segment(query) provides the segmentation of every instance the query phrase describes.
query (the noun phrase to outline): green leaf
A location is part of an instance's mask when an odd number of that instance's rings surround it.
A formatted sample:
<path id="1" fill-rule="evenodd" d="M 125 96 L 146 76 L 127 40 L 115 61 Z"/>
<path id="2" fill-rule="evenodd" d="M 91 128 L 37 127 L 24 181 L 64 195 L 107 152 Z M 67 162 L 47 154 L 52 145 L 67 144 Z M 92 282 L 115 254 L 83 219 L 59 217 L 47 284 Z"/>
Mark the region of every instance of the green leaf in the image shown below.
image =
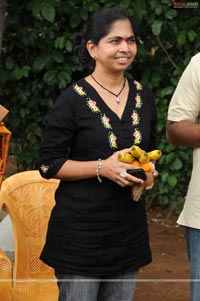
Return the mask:
<path id="1" fill-rule="evenodd" d="M 23 66 L 22 71 L 21 69 L 22 73 L 22 76 L 26 78 L 28 77 L 29 73 L 29 72 L 31 69 L 31 67 L 29 66 Z"/>
<path id="2" fill-rule="evenodd" d="M 192 154 L 190 149 L 186 150 L 188 151 L 180 151 L 179 154 L 180 158 L 184 161 L 186 162 L 190 162 L 191 158 L 192 158 Z"/>
<path id="3" fill-rule="evenodd" d="M 52 23 L 54 22 L 55 16 L 55 7 L 50 4 L 51 3 L 45 2 L 44 2 L 41 10 L 42 16 L 48 21 Z"/>
<path id="4" fill-rule="evenodd" d="M 175 187 L 178 181 L 176 177 L 176 176 L 173 175 L 169 177 L 168 180 L 169 185 L 173 188 L 174 187 Z"/>
<path id="5" fill-rule="evenodd" d="M 178 158 L 177 157 L 173 163 L 172 169 L 175 170 L 180 170 L 183 166 L 183 165 L 182 161 Z"/>
<path id="6" fill-rule="evenodd" d="M 13 70 L 12 75 L 12 76 L 14 79 L 19 80 L 23 78 L 24 77 L 28 77 L 29 71 L 31 70 L 30 66 L 23 66 L 21 69 L 17 67 L 17 68 Z"/>
<path id="7" fill-rule="evenodd" d="M 162 131 L 164 129 L 165 125 L 163 122 L 163 120 L 158 120 L 157 123 L 157 127 L 158 131 Z"/>
<path id="8" fill-rule="evenodd" d="M 64 49 L 65 45 L 65 37 L 63 36 L 59 37 L 57 37 L 55 41 L 55 45 L 54 43 L 56 49 L 60 49 L 60 50 Z"/>
<path id="9" fill-rule="evenodd" d="M 33 71 L 37 71 L 35 72 L 39 71 L 43 70 L 43 69 L 45 66 L 45 61 L 44 57 L 37 57 L 33 64 Z"/>
<path id="10" fill-rule="evenodd" d="M 181 46 L 185 44 L 186 42 L 186 32 L 184 31 L 180 31 L 178 34 L 177 39 L 177 43 Z"/>
<path id="11" fill-rule="evenodd" d="M 12 73 L 12 78 L 18 80 L 22 78 L 22 74 L 21 69 L 17 68 L 15 68 Z"/>
<path id="12" fill-rule="evenodd" d="M 162 12 L 162 7 L 159 3 L 156 7 L 155 12 L 156 15 L 160 15 Z"/>
<path id="13" fill-rule="evenodd" d="M 56 78 L 55 71 L 47 71 L 44 75 L 43 80 L 44 78 L 44 80 L 48 85 L 52 85 L 56 83 Z"/>
<path id="14" fill-rule="evenodd" d="M 163 182 L 167 182 L 169 175 L 168 171 L 164 170 L 161 174 L 162 183 Z"/>
<path id="15" fill-rule="evenodd" d="M 175 152 L 172 152 L 168 154 L 165 156 L 166 163 L 169 164 L 173 162 L 176 156 Z"/>
<path id="16" fill-rule="evenodd" d="M 165 88 L 161 90 L 161 97 L 165 97 L 164 96 L 172 94 L 173 90 L 174 92 L 174 87 L 172 86 L 169 86 L 165 87 Z"/>
<path id="17" fill-rule="evenodd" d="M 71 40 L 67 40 L 65 44 L 65 48 L 68 52 L 72 52 L 73 48 L 73 42 L 72 44 Z"/>
<path id="18" fill-rule="evenodd" d="M 69 22 L 72 28 L 76 28 L 81 22 L 81 15 L 79 14 L 73 14 L 70 18 Z"/>
<path id="19" fill-rule="evenodd" d="M 177 16 L 177 12 L 178 11 L 174 10 L 171 9 L 170 11 L 169 9 L 165 15 L 166 19 L 170 19 L 170 20 L 176 17 Z"/>
<path id="20" fill-rule="evenodd" d="M 172 144 L 168 144 L 165 149 L 165 152 L 169 153 L 176 150 L 177 148 L 178 147 Z"/>
<path id="21" fill-rule="evenodd" d="M 71 77 L 66 71 L 62 71 L 57 74 L 58 85 L 60 89 L 62 89 L 66 88 L 66 87 L 71 81 Z"/>
<path id="22" fill-rule="evenodd" d="M 194 30 L 190 30 L 187 35 L 188 35 L 188 40 L 191 42 L 193 42 L 197 36 L 197 34 Z"/>
<path id="23" fill-rule="evenodd" d="M 158 35 L 160 34 L 163 23 L 163 22 L 159 20 L 155 20 L 152 25 L 151 28 L 152 26 L 152 30 L 153 34 Z"/>

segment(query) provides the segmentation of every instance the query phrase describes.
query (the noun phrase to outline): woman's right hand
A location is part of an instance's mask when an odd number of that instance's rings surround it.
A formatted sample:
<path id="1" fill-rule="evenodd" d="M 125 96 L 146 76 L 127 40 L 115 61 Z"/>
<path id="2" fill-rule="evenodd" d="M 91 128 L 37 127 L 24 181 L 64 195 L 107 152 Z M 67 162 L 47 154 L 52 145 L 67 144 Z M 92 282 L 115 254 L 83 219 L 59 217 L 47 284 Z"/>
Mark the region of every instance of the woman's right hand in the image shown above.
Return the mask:
<path id="1" fill-rule="evenodd" d="M 137 168 L 130 164 L 119 161 L 118 157 L 120 153 L 124 153 L 129 152 L 129 149 L 123 149 L 123 150 L 115 152 L 115 153 L 106 159 L 102 161 L 101 171 L 100 175 L 109 179 L 115 182 L 119 185 L 123 187 L 129 186 L 133 186 L 135 183 L 142 184 L 144 183 L 144 181 L 127 173 L 127 170 Z"/>

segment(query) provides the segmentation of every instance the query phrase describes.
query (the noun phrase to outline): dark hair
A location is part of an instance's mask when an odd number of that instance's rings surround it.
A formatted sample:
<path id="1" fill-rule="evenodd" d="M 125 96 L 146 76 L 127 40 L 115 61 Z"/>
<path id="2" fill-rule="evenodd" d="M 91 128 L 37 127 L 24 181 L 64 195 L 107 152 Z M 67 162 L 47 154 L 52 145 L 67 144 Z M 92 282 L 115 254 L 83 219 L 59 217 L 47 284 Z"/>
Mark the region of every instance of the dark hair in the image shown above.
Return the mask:
<path id="1" fill-rule="evenodd" d="M 128 19 L 130 22 L 135 35 L 136 35 L 136 23 L 130 15 L 127 10 L 121 7 L 105 7 L 92 15 L 88 23 L 88 26 L 85 32 L 82 36 L 77 35 L 75 39 L 75 51 L 79 58 L 81 65 L 85 68 L 93 69 L 95 65 L 95 61 L 89 54 L 87 50 L 86 46 L 87 40 L 91 40 L 96 46 L 102 38 L 108 34 L 113 23 L 119 20 L 123 20 Z"/>

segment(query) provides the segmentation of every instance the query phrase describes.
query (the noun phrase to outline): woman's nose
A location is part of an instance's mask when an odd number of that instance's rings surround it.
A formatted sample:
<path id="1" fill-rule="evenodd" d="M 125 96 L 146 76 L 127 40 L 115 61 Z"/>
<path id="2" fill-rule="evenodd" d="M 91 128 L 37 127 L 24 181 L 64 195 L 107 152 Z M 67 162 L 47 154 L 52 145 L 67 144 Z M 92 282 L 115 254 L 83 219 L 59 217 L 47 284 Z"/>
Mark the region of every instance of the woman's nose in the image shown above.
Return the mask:
<path id="1" fill-rule="evenodd" d="M 127 40 L 123 39 L 120 44 L 120 51 L 128 51 L 129 49 L 129 44 Z"/>

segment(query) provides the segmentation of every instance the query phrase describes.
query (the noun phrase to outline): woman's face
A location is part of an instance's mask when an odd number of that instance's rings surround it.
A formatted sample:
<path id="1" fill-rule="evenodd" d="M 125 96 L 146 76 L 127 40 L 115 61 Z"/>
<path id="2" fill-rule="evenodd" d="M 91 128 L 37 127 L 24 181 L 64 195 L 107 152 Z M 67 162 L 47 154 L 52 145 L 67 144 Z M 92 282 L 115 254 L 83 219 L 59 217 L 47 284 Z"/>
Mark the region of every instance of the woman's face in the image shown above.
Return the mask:
<path id="1" fill-rule="evenodd" d="M 98 45 L 93 44 L 92 51 L 92 56 L 95 57 L 96 63 L 96 69 L 100 66 L 114 72 L 120 71 L 124 71 L 133 61 L 136 55 L 137 51 L 137 47 L 134 34 L 129 19 L 125 20 L 121 20 L 114 22 L 110 29 L 109 33 L 100 40 Z"/>

